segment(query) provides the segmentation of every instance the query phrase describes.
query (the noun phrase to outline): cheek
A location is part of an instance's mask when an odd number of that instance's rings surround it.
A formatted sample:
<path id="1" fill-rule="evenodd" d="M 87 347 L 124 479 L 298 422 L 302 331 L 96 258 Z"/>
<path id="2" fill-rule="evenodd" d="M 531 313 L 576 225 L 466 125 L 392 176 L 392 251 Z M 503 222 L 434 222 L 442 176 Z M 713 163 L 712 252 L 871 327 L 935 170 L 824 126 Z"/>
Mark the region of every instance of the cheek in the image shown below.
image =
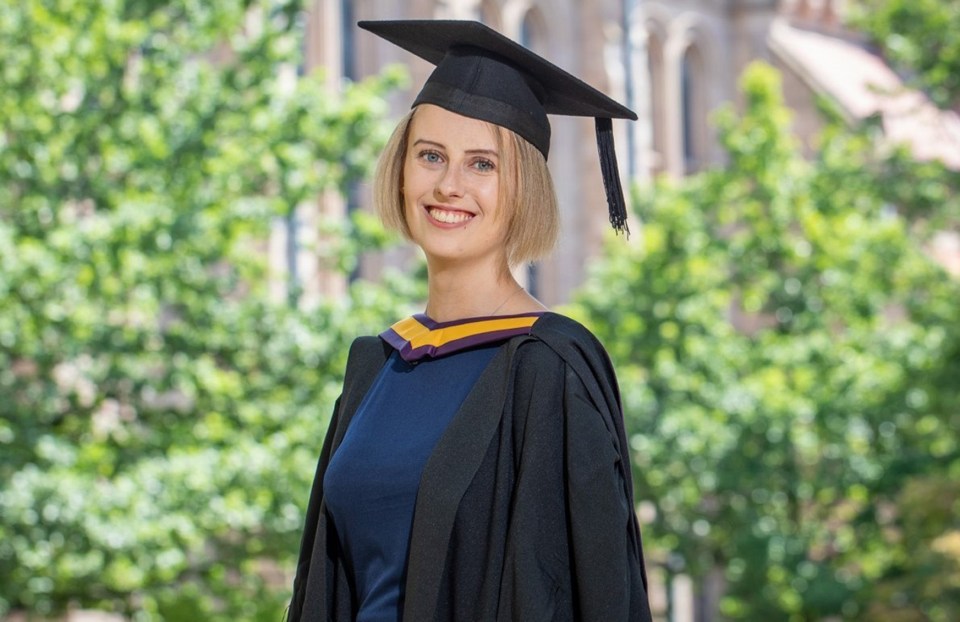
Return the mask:
<path id="1" fill-rule="evenodd" d="M 402 208 L 402 213 L 406 224 L 408 228 L 413 220 L 413 215 L 416 208 L 416 200 L 408 189 L 404 188 L 400 193 L 400 197 Z"/>
<path id="2" fill-rule="evenodd" d="M 410 200 L 415 201 L 432 188 L 432 183 L 428 172 L 424 171 L 422 167 L 414 166 L 408 161 L 403 168 L 401 179 L 401 195 Z"/>
<path id="3" fill-rule="evenodd" d="M 403 205 L 404 207 L 403 211 L 405 220 L 406 220 L 408 225 L 415 220 L 415 216 L 417 208 L 417 202 L 413 200 L 409 200 L 405 199 Z"/>
<path id="4" fill-rule="evenodd" d="M 500 204 L 501 198 L 498 183 L 491 183 L 484 187 L 481 194 L 483 202 L 487 206 L 487 210 L 493 213 L 499 218 L 500 212 L 502 212 L 503 208 Z"/>
<path id="5" fill-rule="evenodd" d="M 405 164 L 400 181 L 400 188 L 399 192 L 405 218 L 409 218 L 412 207 L 416 202 L 416 197 L 417 193 L 416 188 L 417 182 L 416 178 L 412 173 L 409 166 Z"/>

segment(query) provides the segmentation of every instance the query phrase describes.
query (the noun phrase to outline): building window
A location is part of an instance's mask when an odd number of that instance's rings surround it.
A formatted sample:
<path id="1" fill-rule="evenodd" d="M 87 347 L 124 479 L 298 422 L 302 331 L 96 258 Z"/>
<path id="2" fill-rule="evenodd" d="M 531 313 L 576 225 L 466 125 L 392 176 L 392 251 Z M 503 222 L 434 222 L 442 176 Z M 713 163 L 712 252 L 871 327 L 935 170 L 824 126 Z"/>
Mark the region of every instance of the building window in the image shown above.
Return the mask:
<path id="1" fill-rule="evenodd" d="M 530 49 L 535 49 L 538 37 L 537 36 L 538 26 L 535 24 L 536 18 L 532 9 L 527 11 L 520 25 L 519 33 L 520 43 Z"/>
<path id="2" fill-rule="evenodd" d="M 684 174 L 693 174 L 704 166 L 704 148 L 706 137 L 704 96 L 703 90 L 704 78 L 702 56 L 696 47 L 690 45 L 684 53 L 681 64 L 681 85 L 682 143 Z"/>
<path id="3" fill-rule="evenodd" d="M 647 40 L 647 55 L 649 83 L 651 137 L 651 146 L 650 171 L 651 175 L 656 175 L 667 171 L 666 137 L 667 121 L 665 116 L 664 95 L 665 97 L 664 77 L 663 41 L 656 33 L 649 33 Z"/>
<path id="4" fill-rule="evenodd" d="M 352 80 L 356 79 L 356 72 L 354 64 L 355 54 L 355 45 L 354 36 L 356 29 L 353 8 L 353 0 L 341 0 L 341 23 L 340 27 L 341 33 L 341 69 L 343 77 Z"/>

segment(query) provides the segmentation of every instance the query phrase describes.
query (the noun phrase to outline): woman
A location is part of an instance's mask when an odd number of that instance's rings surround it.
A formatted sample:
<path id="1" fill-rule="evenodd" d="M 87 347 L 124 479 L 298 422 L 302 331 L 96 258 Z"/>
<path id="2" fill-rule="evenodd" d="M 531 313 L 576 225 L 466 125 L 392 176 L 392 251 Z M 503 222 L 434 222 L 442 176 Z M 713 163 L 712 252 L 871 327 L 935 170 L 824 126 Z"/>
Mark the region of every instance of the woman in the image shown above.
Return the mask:
<path id="1" fill-rule="evenodd" d="M 612 220 L 622 230 L 625 217 L 609 135 L 611 117 L 636 118 L 629 110 L 522 47 L 474 21 L 361 22 L 361 26 L 438 65 L 382 154 L 374 183 L 380 217 L 420 247 L 426 256 L 429 284 L 425 313 L 403 320 L 378 336 L 357 339 L 351 349 L 343 388 L 323 447 L 309 504 L 289 621 L 649 620 L 645 570 L 632 497 L 630 463 L 614 374 L 603 348 L 584 327 L 549 311 L 512 278 L 509 266 L 536 259 L 550 250 L 557 234 L 557 204 L 545 159 L 550 144 L 547 112 L 595 116 Z"/>

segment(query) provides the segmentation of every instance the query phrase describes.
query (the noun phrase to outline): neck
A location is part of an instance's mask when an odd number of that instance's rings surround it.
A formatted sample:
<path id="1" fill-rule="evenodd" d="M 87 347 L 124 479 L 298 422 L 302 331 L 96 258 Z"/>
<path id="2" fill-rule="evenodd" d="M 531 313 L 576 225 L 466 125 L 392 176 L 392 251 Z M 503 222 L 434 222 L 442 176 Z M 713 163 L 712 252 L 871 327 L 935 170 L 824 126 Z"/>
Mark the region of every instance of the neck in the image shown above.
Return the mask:
<path id="1" fill-rule="evenodd" d="M 506 267 L 494 268 L 481 265 L 442 266 L 428 265 L 428 300 L 426 308 L 427 315 L 433 319 L 440 322 L 495 314 L 505 308 L 504 304 L 512 297 L 517 297 L 521 288 Z"/>

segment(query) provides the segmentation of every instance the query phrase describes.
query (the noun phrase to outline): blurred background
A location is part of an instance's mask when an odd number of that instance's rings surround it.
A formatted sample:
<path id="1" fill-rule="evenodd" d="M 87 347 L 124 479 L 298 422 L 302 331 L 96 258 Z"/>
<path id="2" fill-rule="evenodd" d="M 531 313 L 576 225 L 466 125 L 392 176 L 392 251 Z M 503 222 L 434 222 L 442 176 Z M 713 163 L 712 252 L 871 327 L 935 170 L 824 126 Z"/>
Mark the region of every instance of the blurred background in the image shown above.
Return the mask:
<path id="1" fill-rule="evenodd" d="M 428 73 L 429 66 L 354 27 L 358 18 L 479 18 L 637 110 L 639 122 L 615 124 L 622 176 L 631 194 L 630 239 L 608 235 L 591 119 L 555 118 L 550 164 L 560 197 L 564 230 L 553 258 L 518 269 L 518 276 L 542 301 L 590 325 L 610 351 L 620 377 L 655 612 L 661 622 L 862 620 L 950 622 L 960 614 L 960 0 L 415 0 L 402 6 L 379 0 L 21 0 L 0 5 L 0 547 L 0 620 L 11 622 L 278 621 L 284 617 L 310 483 L 350 342 L 423 307 L 423 261 L 376 223 L 365 180 L 390 130 Z"/>

